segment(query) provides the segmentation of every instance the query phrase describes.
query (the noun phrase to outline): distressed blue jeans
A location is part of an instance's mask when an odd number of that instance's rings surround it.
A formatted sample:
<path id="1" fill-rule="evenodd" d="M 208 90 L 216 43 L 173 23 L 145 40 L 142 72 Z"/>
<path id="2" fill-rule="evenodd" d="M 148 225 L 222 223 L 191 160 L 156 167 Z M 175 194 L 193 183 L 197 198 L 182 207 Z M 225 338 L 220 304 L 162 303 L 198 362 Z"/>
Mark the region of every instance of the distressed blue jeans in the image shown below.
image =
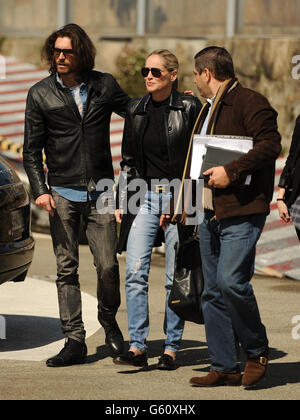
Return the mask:
<path id="1" fill-rule="evenodd" d="M 200 246 L 205 284 L 202 299 L 202 306 L 205 324 L 208 348 L 211 359 L 211 366 L 213 370 L 231 373 L 238 371 L 238 349 L 240 344 L 249 357 L 255 357 L 268 348 L 268 342 L 265 328 L 262 324 L 255 296 L 250 281 L 254 273 L 255 253 L 255 248 L 265 223 L 266 215 L 258 214 L 242 217 L 235 217 L 222 220 L 212 219 L 213 213 L 206 210 L 203 222 L 200 226 Z"/>
<path id="2" fill-rule="evenodd" d="M 163 212 L 164 202 L 169 203 L 171 195 L 167 193 L 156 193 L 148 191 L 130 230 L 127 244 L 126 265 L 126 291 L 128 322 L 130 341 L 130 346 L 143 351 L 147 351 L 147 345 L 146 340 L 149 333 L 148 281 L 152 251 L 159 226 L 160 217 Z M 183 332 L 184 323 L 168 306 L 168 299 L 173 282 L 175 255 L 175 251 L 174 246 L 178 240 L 178 231 L 176 225 L 169 225 L 165 232 L 166 255 L 165 256 L 165 283 L 166 295 L 164 325 L 164 331 L 166 338 L 164 348 L 176 352 L 179 348 Z M 154 310 L 159 311 L 158 306 Z"/>

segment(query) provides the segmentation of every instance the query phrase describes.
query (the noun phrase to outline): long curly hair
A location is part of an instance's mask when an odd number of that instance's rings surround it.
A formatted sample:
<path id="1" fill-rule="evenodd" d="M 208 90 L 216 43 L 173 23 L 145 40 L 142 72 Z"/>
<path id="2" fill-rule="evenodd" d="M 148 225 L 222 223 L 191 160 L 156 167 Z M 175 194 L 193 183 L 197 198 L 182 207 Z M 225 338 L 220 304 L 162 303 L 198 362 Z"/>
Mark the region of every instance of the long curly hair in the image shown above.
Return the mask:
<path id="1" fill-rule="evenodd" d="M 83 29 L 76 24 L 72 23 L 67 25 L 52 33 L 46 40 L 41 53 L 42 60 L 45 60 L 49 66 L 49 73 L 54 75 L 57 71 L 56 64 L 54 57 L 54 48 L 57 38 L 64 37 L 69 37 L 72 42 L 72 48 L 76 57 L 78 57 L 78 73 L 82 75 L 88 73 L 93 70 L 95 63 L 96 49 L 92 41 Z"/>

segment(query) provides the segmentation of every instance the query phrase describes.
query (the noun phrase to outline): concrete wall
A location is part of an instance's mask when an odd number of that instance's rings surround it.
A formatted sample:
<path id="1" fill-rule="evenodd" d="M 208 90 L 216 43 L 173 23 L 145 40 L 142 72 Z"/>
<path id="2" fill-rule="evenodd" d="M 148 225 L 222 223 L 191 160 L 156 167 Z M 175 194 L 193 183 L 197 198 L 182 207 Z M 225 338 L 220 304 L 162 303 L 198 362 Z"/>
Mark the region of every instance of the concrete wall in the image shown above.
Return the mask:
<path id="1" fill-rule="evenodd" d="M 224 36 L 226 32 L 227 6 L 228 0 L 146 0 L 146 35 L 187 36 L 197 37 L 208 36 Z M 68 5 L 68 20 L 77 22 L 86 28 L 89 32 L 101 36 L 136 34 L 137 0 L 66 0 Z M 238 25 L 237 32 L 243 35 L 280 34 L 298 34 L 300 18 L 300 0 L 236 0 Z M 0 34 L 7 35 L 17 33 L 24 35 L 42 36 L 58 26 L 59 18 L 58 0 L 0 0 Z"/>
<path id="2" fill-rule="evenodd" d="M 285 149 L 289 146 L 296 118 L 300 113 L 300 81 L 292 77 L 292 72 L 295 75 L 300 73 L 292 62 L 292 58 L 300 54 L 300 42 L 299 38 L 283 38 L 253 39 L 249 38 L 247 39 L 234 39 L 226 41 L 224 45 L 233 55 L 237 74 L 239 78 L 245 86 L 255 89 L 265 95 L 278 113 L 278 123 L 280 132 L 283 138 L 283 144 Z"/>
<path id="3" fill-rule="evenodd" d="M 184 74 L 184 88 L 193 88 L 193 55 L 205 46 L 215 44 L 225 46 L 233 55 L 237 74 L 243 84 L 257 90 L 266 95 L 279 113 L 279 127 L 284 139 L 284 144 L 288 146 L 296 116 L 300 113 L 300 81 L 292 78 L 292 58 L 300 53 L 300 26 L 300 0 L 238 0 L 239 9 L 238 30 L 239 36 L 229 39 L 225 38 L 227 0 L 148 0 L 146 30 L 149 35 L 144 38 L 138 38 L 134 36 L 136 29 L 136 0 L 69 0 L 70 8 L 70 19 L 84 27 L 92 38 L 98 50 L 96 68 L 116 74 L 115 61 L 124 46 L 138 47 L 143 45 L 149 52 L 158 47 L 170 48 L 178 57 L 181 64 L 180 74 Z M 49 33 L 57 28 L 58 20 L 58 0 L 0 0 L 0 52 L 5 55 L 11 55 L 40 66 L 40 53 L 44 40 Z M 279 35 L 287 32 L 289 36 Z M 261 34 L 272 34 L 266 37 Z"/>
<path id="4" fill-rule="evenodd" d="M 261 39 L 257 38 L 211 39 L 210 40 L 167 38 L 162 39 L 150 37 L 146 39 L 135 39 L 130 43 L 131 47 L 137 48 L 141 46 L 145 47 L 149 52 L 157 48 L 168 48 L 176 54 L 180 62 L 180 71 L 184 76 L 184 84 L 181 89 L 194 88 L 193 79 L 193 57 L 201 49 L 209 45 L 215 45 L 224 46 L 232 54 L 235 65 L 236 74 L 243 85 L 258 91 L 267 97 L 272 105 L 278 111 L 278 125 L 283 138 L 284 151 L 288 149 L 296 117 L 300 114 L 300 80 L 292 77 L 292 73 L 300 78 L 300 67 L 292 63 L 292 59 L 300 54 L 300 39 L 295 37 L 275 38 L 267 38 Z M 126 43 L 99 41 L 97 45 L 98 50 L 97 67 L 106 71 L 117 72 L 114 63 L 122 48 Z M 300 63 L 300 55 L 297 62 Z"/>
<path id="5" fill-rule="evenodd" d="M 240 33 L 249 35 L 270 34 L 299 34 L 300 0 L 242 0 L 243 6 L 243 14 L 244 16 Z"/>
<path id="6" fill-rule="evenodd" d="M 58 18 L 58 2 L 54 0 L 0 0 L 0 36 L 2 35 L 6 37 L 11 34 L 15 34 L 37 36 L 47 33 L 57 26 L 56 25 Z"/>
<path id="7" fill-rule="evenodd" d="M 283 137 L 283 143 L 287 149 L 290 141 L 295 119 L 300 113 L 300 80 L 292 78 L 292 69 L 296 70 L 296 64 L 292 64 L 292 58 L 300 54 L 300 38 L 279 38 L 259 39 L 255 38 L 224 40 L 210 40 L 167 38 L 156 38 L 134 38 L 131 42 L 121 41 L 107 41 L 94 38 L 98 53 L 96 61 L 96 68 L 106 72 L 116 73 L 115 61 L 123 47 L 128 44 L 133 48 L 145 47 L 149 52 L 157 48 L 168 48 L 178 56 L 180 63 L 180 71 L 184 76 L 184 84 L 181 88 L 194 88 L 193 81 L 193 57 L 201 49 L 208 45 L 216 45 L 225 46 L 232 54 L 234 61 L 237 75 L 243 84 L 260 92 L 266 96 L 279 114 L 278 121 L 280 131 Z M 21 41 L 17 38 L 8 38 L 2 44 L 2 55 L 12 55 L 20 59 L 40 65 L 40 50 L 44 39 L 28 38 Z M 300 70 L 294 73 L 300 74 Z"/>

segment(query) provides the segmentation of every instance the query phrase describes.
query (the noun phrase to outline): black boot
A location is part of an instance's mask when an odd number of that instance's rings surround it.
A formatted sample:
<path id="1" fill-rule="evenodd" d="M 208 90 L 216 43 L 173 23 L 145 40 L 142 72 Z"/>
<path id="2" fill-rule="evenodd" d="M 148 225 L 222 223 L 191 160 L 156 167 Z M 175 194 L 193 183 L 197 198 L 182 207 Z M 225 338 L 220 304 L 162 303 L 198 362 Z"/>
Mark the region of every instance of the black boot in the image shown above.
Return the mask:
<path id="1" fill-rule="evenodd" d="M 123 353 L 124 349 L 124 338 L 115 318 L 116 314 L 116 311 L 109 311 L 102 308 L 98 307 L 98 319 L 105 332 L 106 337 L 105 342 L 111 353 L 112 353 L 113 358 Z"/>
<path id="2" fill-rule="evenodd" d="M 67 338 L 64 348 L 60 352 L 60 353 L 46 361 L 46 365 L 49 367 L 59 367 L 75 365 L 80 364 L 84 364 L 86 359 L 87 353 L 87 349 L 86 344 L 75 340 L 70 338 Z"/>
<path id="3" fill-rule="evenodd" d="M 124 349 L 124 339 L 121 331 L 116 321 L 115 321 L 109 325 L 104 327 L 105 332 L 106 336 L 105 342 L 107 346 L 111 352 L 114 357 L 119 355 L 123 353 Z"/>

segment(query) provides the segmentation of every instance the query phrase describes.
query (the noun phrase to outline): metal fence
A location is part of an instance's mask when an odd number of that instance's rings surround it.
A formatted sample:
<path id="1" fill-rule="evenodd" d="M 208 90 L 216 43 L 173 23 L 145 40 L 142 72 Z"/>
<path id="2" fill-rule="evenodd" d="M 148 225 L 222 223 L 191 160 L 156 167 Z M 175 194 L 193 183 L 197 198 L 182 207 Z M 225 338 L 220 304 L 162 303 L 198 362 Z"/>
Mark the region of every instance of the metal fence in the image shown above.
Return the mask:
<path id="1" fill-rule="evenodd" d="M 83 1 L 77 0 L 0 0 L 0 36 L 5 36 L 10 34 L 26 36 L 40 36 L 69 22 L 77 22 L 93 34 L 104 37 L 165 36 L 170 37 L 190 37 L 194 38 L 209 37 L 299 35 L 300 27 L 300 0 L 162 0 L 87 0 Z"/>

